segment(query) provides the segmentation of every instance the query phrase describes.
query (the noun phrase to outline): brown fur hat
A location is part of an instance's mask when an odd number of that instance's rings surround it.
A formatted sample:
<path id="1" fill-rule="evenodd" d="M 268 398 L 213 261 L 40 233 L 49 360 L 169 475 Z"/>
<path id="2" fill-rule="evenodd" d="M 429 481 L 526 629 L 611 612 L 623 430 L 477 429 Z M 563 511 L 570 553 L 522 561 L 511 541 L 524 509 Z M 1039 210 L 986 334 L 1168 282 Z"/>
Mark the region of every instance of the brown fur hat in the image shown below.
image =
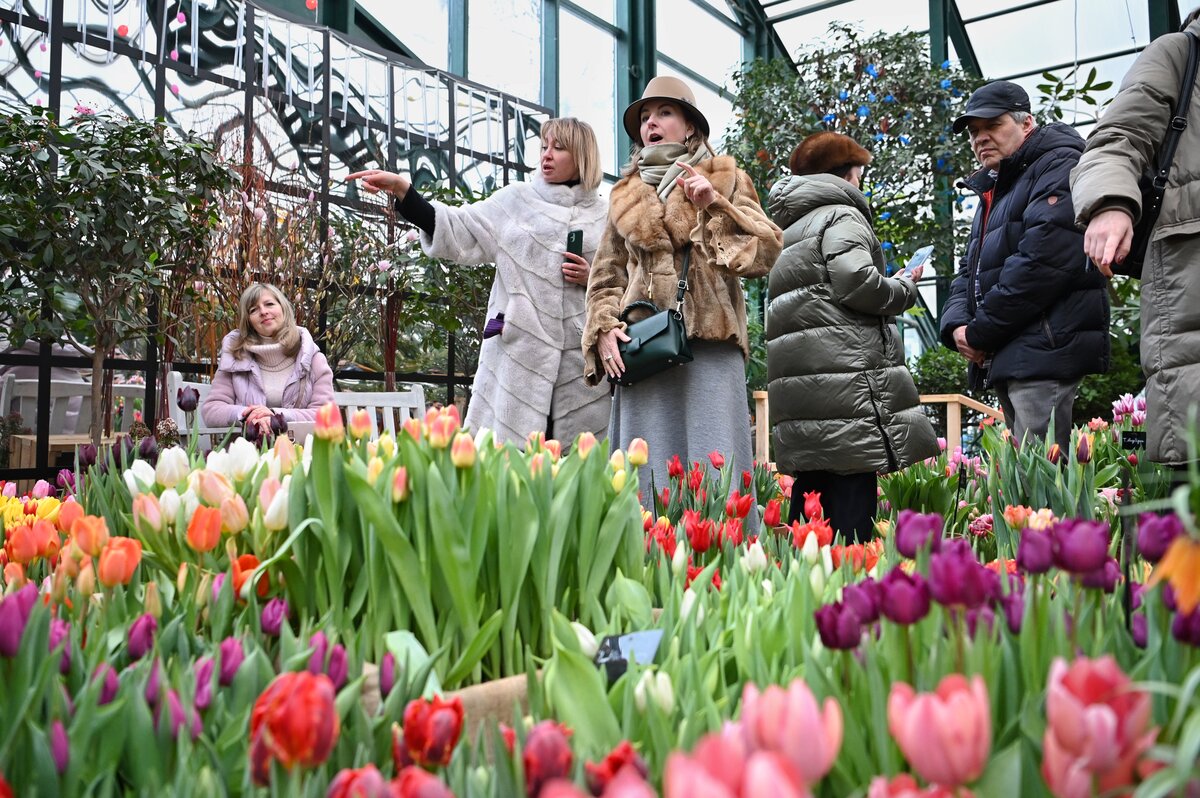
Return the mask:
<path id="1" fill-rule="evenodd" d="M 866 166 L 873 158 L 868 151 L 847 135 L 826 131 L 806 137 L 795 149 L 789 160 L 789 167 L 793 174 L 800 175 L 831 173 L 847 166 Z"/>

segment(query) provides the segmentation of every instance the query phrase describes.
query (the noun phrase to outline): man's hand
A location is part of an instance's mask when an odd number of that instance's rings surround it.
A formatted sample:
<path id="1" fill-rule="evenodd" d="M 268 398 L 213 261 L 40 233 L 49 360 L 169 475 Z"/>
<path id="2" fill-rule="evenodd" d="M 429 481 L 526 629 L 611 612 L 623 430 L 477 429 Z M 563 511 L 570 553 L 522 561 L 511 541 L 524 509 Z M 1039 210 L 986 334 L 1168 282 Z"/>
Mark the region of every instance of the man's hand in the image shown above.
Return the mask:
<path id="1" fill-rule="evenodd" d="M 1084 240 L 1085 253 L 1107 278 L 1113 277 L 1112 264 L 1123 262 L 1130 252 L 1133 234 L 1133 221 L 1129 213 L 1120 209 L 1109 209 L 1093 216 L 1086 229 Z"/>
<path id="2" fill-rule="evenodd" d="M 966 334 L 966 326 L 964 325 L 956 328 L 953 332 L 953 339 L 960 353 L 969 361 L 981 366 L 983 365 L 985 358 L 985 353 L 975 349 L 967 343 Z"/>

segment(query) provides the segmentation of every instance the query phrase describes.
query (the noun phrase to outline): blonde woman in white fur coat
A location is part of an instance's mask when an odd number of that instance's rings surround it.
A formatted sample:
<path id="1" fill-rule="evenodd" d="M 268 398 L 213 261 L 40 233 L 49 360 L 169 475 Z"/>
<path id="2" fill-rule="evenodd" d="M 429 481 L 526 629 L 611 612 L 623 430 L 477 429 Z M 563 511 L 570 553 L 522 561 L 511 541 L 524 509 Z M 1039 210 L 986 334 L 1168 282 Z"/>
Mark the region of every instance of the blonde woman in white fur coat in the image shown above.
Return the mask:
<path id="1" fill-rule="evenodd" d="M 596 193 L 602 177 L 599 151 L 592 127 L 574 118 L 551 119 L 542 126 L 540 168 L 529 182 L 512 183 L 478 203 L 455 207 L 425 200 L 405 176 L 373 169 L 349 175 L 370 192 L 386 191 L 396 197 L 396 211 L 422 230 L 421 245 L 429 255 L 463 264 L 496 263 L 496 276 L 489 296 L 486 327 L 465 424 L 470 429 L 492 428 L 498 439 L 522 444 L 530 433 L 541 432 L 570 444 L 582 432 L 606 435 L 610 406 L 608 387 L 586 385 L 581 344 L 590 263 L 600 243 L 607 217 L 607 203 Z M 583 231 L 582 257 L 566 252 L 569 231 Z"/>

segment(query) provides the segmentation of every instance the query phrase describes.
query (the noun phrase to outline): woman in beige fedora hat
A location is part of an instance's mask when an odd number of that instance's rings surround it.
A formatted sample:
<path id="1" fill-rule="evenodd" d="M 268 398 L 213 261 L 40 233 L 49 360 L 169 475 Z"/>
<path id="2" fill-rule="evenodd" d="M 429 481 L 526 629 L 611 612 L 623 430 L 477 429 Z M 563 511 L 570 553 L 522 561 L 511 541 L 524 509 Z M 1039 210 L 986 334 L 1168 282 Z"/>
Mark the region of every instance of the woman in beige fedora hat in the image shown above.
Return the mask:
<path id="1" fill-rule="evenodd" d="M 731 157 L 714 155 L 708 140 L 709 124 L 697 107 L 690 87 L 674 77 L 657 77 L 650 81 L 642 97 L 627 108 L 622 121 L 634 144 L 622 178 L 611 190 L 607 228 L 590 274 L 583 342 L 586 380 L 591 384 L 618 377 L 625 371 L 618 344 L 629 339 L 619 315 L 625 307 L 640 299 L 664 308 L 674 304 L 686 249 L 692 250 L 682 314 L 695 360 L 627 386 L 616 386 L 609 429 L 611 447 L 624 449 L 635 436 L 649 443 L 651 474 L 642 473 L 643 499 L 650 504 L 650 475 L 656 488 L 667 484 L 666 464 L 676 455 L 685 462 L 705 461 L 710 452 L 719 452 L 739 470 L 751 469 L 752 457 L 745 389 L 745 363 L 748 347 L 745 299 L 741 279 L 766 275 L 782 248 L 782 233 L 762 211 L 754 185 Z M 635 322 L 648 313 L 636 310 L 627 320 Z"/>

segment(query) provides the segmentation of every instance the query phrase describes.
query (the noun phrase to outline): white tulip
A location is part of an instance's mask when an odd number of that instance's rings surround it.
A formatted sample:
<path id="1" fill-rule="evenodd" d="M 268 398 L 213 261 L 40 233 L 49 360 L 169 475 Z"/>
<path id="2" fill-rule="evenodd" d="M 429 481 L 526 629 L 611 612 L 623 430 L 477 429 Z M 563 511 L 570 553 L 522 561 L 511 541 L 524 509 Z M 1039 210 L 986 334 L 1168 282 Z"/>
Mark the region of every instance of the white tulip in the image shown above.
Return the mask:
<path id="1" fill-rule="evenodd" d="M 280 531 L 288 527 L 289 493 L 291 476 L 284 476 L 281 486 L 272 499 L 263 516 L 263 526 L 270 531 Z"/>
<path id="2" fill-rule="evenodd" d="M 131 495 L 135 497 L 140 494 L 150 491 L 154 485 L 156 479 L 154 467 L 144 460 L 134 460 L 130 468 L 125 471 L 123 475 L 125 483 Z"/>
<path id="3" fill-rule="evenodd" d="M 665 714 L 673 714 L 675 701 L 673 687 L 670 677 L 667 673 L 660 671 L 656 673 L 648 669 L 644 671 L 635 688 L 635 704 L 639 712 L 645 712 L 651 700 Z"/>
<path id="4" fill-rule="evenodd" d="M 764 594 L 767 598 L 772 598 L 774 591 L 774 585 L 771 579 L 765 579 L 762 583 L 762 587 Z"/>
<path id="5" fill-rule="evenodd" d="M 698 603 L 698 595 L 693 589 L 689 588 L 684 592 L 681 602 L 680 609 L 680 616 L 681 620 L 687 620 L 692 613 L 693 608 L 695 608 L 695 623 L 698 625 L 702 623 L 704 618 L 704 608 L 702 604 Z"/>
<path id="6" fill-rule="evenodd" d="M 245 438 L 239 438 L 230 445 L 228 450 L 230 467 L 228 474 L 234 481 L 241 481 L 254 472 L 259 463 L 259 453 L 257 447 Z"/>
<path id="7" fill-rule="evenodd" d="M 589 658 L 594 658 L 598 650 L 599 645 L 594 634 L 585 626 L 578 622 L 571 622 L 571 627 L 573 628 L 582 651 Z"/>
<path id="8" fill-rule="evenodd" d="M 641 677 L 635 687 L 635 705 L 639 712 L 645 713 L 648 703 L 648 695 L 653 685 L 654 677 L 651 671 L 648 669 L 643 672 Z"/>
<path id="9" fill-rule="evenodd" d="M 815 597 L 819 599 L 823 598 L 824 590 L 826 585 L 825 572 L 820 568 L 814 567 L 809 570 L 809 581 Z"/>
<path id="10" fill-rule="evenodd" d="M 817 563 L 820 557 L 820 549 L 816 534 L 809 533 L 806 537 L 801 552 L 803 559 L 811 565 Z"/>
<path id="11" fill-rule="evenodd" d="M 761 544 L 757 539 L 749 545 L 739 561 L 743 569 L 749 574 L 753 574 L 766 569 L 768 565 L 768 560 Z"/>
<path id="12" fill-rule="evenodd" d="M 206 469 L 225 475 L 226 477 L 230 477 L 232 473 L 232 465 L 230 456 L 228 452 L 224 450 L 213 450 L 208 455 L 206 461 Z"/>
<path id="13" fill-rule="evenodd" d="M 827 545 L 821 548 L 821 561 L 824 572 L 826 576 L 831 575 L 834 570 L 832 560 L 831 545 Z"/>
<path id="14" fill-rule="evenodd" d="M 174 488 L 167 488 L 159 497 L 159 504 L 161 513 L 165 524 L 172 526 L 175 524 L 182 504 L 180 496 Z"/>
<path id="15" fill-rule="evenodd" d="M 671 565 L 672 573 L 677 577 L 682 577 L 686 572 L 688 561 L 688 557 L 686 547 L 682 545 L 677 545 L 675 552 L 672 558 Z"/>
<path id="16" fill-rule="evenodd" d="M 302 463 L 306 474 L 310 469 L 312 459 L 313 443 L 313 436 L 310 432 L 305 438 L 302 450 Z"/>
<path id="17" fill-rule="evenodd" d="M 185 518 L 191 519 L 200 505 L 200 501 L 198 496 L 195 491 L 190 488 L 180 495 L 180 499 L 182 506 Z"/>
<path id="18" fill-rule="evenodd" d="M 186 451 L 178 446 L 171 446 L 160 452 L 155 472 L 157 483 L 165 488 L 173 488 L 188 477 L 191 469 L 189 460 Z"/>

